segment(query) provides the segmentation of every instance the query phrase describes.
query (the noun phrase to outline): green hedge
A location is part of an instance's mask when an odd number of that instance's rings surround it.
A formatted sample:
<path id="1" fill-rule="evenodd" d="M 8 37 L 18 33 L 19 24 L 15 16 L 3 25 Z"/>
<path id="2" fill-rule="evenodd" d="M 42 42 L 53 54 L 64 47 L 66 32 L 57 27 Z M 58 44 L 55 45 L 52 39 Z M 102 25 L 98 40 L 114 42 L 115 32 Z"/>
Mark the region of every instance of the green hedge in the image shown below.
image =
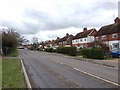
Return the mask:
<path id="1" fill-rule="evenodd" d="M 44 51 L 49 52 L 54 52 L 53 48 L 45 48 Z"/>
<path id="2" fill-rule="evenodd" d="M 58 47 L 56 50 L 57 54 L 58 53 L 66 54 L 72 56 L 76 56 L 77 55 L 77 51 L 76 47 Z"/>
<path id="3" fill-rule="evenodd" d="M 104 54 L 103 50 L 99 49 L 83 49 L 79 52 L 81 52 L 81 56 L 82 54 L 84 58 L 98 59 L 104 59 Z"/>

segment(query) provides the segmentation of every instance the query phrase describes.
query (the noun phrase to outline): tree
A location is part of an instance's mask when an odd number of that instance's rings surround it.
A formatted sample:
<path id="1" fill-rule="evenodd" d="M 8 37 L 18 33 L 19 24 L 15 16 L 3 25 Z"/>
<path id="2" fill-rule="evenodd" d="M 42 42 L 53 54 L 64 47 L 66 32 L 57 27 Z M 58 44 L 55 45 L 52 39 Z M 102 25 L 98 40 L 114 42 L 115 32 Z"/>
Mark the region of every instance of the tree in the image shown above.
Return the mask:
<path id="1" fill-rule="evenodd" d="M 7 30 L 9 31 L 3 31 L 2 34 L 2 46 L 3 54 L 7 55 L 7 54 L 11 52 L 15 49 L 17 48 L 19 35 L 17 32 L 13 32 L 12 30 Z"/>
<path id="2" fill-rule="evenodd" d="M 38 38 L 37 37 L 33 37 L 32 42 L 33 40 L 33 49 L 36 50 L 39 44 L 38 43 Z"/>
<path id="3" fill-rule="evenodd" d="M 29 44 L 30 41 L 28 40 L 23 36 L 21 36 L 18 40 L 18 45 L 20 46 L 24 44 L 25 45 Z"/>

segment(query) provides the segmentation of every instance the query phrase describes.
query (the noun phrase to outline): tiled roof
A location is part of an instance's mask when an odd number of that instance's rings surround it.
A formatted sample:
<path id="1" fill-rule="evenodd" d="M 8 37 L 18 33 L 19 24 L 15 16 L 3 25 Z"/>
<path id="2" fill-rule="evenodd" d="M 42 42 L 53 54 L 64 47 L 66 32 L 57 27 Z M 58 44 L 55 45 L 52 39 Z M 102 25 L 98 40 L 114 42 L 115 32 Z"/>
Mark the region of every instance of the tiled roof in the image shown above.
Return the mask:
<path id="1" fill-rule="evenodd" d="M 119 33 L 120 31 L 120 23 L 115 23 L 117 24 L 112 24 L 101 27 L 100 29 L 96 34 L 96 36 L 107 35 L 108 34 Z"/>
<path id="2" fill-rule="evenodd" d="M 95 30 L 96 29 L 92 29 L 82 32 L 78 33 L 73 39 L 77 39 L 86 37 L 93 31 L 91 30 Z"/>
<path id="3" fill-rule="evenodd" d="M 72 35 L 68 35 L 66 36 L 65 36 L 58 41 L 60 42 L 67 41 L 69 38 L 72 39 L 75 37 Z"/>

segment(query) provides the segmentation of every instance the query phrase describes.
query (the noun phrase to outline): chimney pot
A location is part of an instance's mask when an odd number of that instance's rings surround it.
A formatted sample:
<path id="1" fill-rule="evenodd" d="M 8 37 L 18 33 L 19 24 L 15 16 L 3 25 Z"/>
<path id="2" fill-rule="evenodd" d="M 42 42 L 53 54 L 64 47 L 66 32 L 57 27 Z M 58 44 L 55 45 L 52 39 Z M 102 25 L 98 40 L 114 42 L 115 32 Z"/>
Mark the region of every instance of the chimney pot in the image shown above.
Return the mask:
<path id="1" fill-rule="evenodd" d="M 56 38 L 59 39 L 59 37 Z"/>
<path id="2" fill-rule="evenodd" d="M 120 20 L 118 16 L 115 20 L 114 18 L 115 25 L 117 23 L 120 23 Z"/>
<path id="3" fill-rule="evenodd" d="M 84 29 L 83 27 L 83 32 L 87 31 L 87 27 L 85 27 Z"/>
<path id="4" fill-rule="evenodd" d="M 67 32 L 66 36 L 70 35 L 68 34 Z"/>

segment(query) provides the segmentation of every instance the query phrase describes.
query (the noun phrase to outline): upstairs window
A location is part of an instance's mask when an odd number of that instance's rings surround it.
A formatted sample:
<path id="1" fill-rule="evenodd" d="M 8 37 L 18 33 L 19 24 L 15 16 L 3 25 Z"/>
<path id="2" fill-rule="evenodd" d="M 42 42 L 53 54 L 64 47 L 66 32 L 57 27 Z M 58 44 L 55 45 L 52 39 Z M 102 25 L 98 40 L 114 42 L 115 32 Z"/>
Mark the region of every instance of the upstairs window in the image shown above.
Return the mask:
<path id="1" fill-rule="evenodd" d="M 75 41 L 78 42 L 78 40 Z"/>
<path id="2" fill-rule="evenodd" d="M 82 42 L 82 39 L 80 39 L 80 42 Z"/>
<path id="3" fill-rule="evenodd" d="M 106 39 L 106 35 L 103 35 L 102 38 L 103 41 L 107 40 Z"/>
<path id="4" fill-rule="evenodd" d="M 96 41 L 98 41 L 98 37 L 96 37 Z"/>
<path id="5" fill-rule="evenodd" d="M 112 38 L 117 38 L 118 36 L 118 34 L 116 33 L 114 34 L 112 34 Z"/>

